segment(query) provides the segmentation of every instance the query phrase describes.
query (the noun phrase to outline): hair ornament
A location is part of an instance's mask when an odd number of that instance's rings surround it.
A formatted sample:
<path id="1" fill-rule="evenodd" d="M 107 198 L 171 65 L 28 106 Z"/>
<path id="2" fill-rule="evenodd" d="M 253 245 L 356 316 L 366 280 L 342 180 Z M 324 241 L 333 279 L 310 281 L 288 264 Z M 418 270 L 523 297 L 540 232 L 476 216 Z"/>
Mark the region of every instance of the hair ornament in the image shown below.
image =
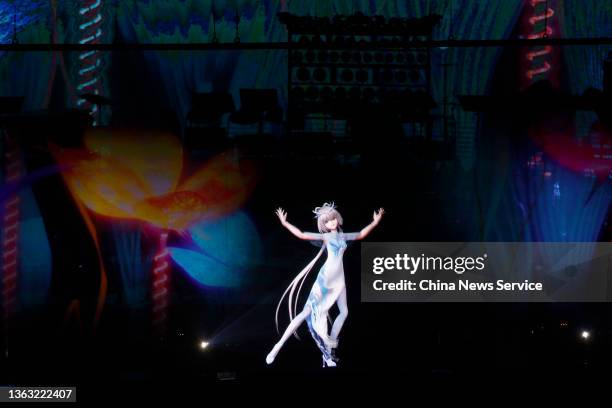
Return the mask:
<path id="1" fill-rule="evenodd" d="M 315 218 L 317 218 L 324 214 L 328 213 L 331 211 L 336 209 L 335 202 L 330 202 L 332 203 L 324 203 L 322 206 L 314 208 L 313 213 L 315 214 Z"/>

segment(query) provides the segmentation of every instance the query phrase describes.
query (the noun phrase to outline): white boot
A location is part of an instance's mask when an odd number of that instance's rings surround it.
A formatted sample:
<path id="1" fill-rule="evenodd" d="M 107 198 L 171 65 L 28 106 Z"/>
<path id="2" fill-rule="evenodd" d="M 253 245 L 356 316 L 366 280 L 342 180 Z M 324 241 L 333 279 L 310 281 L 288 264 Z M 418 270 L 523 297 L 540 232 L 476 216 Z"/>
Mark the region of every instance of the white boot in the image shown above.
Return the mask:
<path id="1" fill-rule="evenodd" d="M 331 358 L 327 359 L 326 360 L 325 356 L 322 356 L 323 362 L 323 367 L 335 367 L 337 366 L 335 362 Z"/>
<path id="2" fill-rule="evenodd" d="M 281 346 L 277 343 L 269 353 L 266 358 L 266 362 L 269 366 L 273 362 L 276 356 L 280 350 Z"/>

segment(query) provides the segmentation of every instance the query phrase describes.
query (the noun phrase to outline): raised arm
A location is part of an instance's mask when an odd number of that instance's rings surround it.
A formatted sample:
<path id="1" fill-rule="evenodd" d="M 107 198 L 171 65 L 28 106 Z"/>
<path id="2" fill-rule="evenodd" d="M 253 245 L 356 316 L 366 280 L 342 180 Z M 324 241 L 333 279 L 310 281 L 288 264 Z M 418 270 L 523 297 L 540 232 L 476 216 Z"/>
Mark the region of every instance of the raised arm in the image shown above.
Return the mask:
<path id="1" fill-rule="evenodd" d="M 381 208 L 377 211 L 379 212 L 374 211 L 373 216 L 373 221 L 365 227 L 355 236 L 354 240 L 359 240 L 363 239 L 377 226 L 381 219 L 383 214 L 384 214 L 384 210 L 385 209 Z"/>
<path id="2" fill-rule="evenodd" d="M 322 240 L 322 234 L 308 233 L 303 232 L 293 225 L 287 221 L 287 213 L 281 208 L 276 209 L 276 213 L 282 225 L 289 230 L 292 234 L 300 239 L 305 240 Z"/>

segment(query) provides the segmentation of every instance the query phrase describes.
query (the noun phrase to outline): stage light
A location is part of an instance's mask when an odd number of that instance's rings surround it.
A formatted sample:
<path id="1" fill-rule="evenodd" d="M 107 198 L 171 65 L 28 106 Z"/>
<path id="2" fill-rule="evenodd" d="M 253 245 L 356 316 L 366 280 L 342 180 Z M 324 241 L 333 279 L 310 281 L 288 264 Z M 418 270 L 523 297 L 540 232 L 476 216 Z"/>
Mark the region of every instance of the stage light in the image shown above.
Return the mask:
<path id="1" fill-rule="evenodd" d="M 203 339 L 200 343 L 200 348 L 203 350 L 208 348 L 209 346 L 209 342 L 208 342 L 204 340 Z"/>
<path id="2" fill-rule="evenodd" d="M 583 330 L 580 334 L 581 339 L 585 341 L 589 340 L 591 336 L 591 333 L 589 331 L 585 330 Z"/>

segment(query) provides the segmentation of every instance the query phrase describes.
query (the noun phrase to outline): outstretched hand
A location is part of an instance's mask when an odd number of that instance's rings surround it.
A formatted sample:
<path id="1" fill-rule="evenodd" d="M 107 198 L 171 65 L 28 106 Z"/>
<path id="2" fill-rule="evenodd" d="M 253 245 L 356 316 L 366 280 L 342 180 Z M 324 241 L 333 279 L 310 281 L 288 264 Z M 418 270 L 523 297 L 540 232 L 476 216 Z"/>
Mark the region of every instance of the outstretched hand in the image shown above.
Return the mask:
<path id="1" fill-rule="evenodd" d="M 381 208 L 377 211 L 374 211 L 373 216 L 373 222 L 377 225 L 380 221 L 384 213 L 385 212 L 383 208 Z"/>
<path id="2" fill-rule="evenodd" d="M 276 211 L 276 215 L 277 215 L 280 221 L 283 226 L 286 224 L 287 220 L 287 213 L 283 209 L 279 207 Z"/>

